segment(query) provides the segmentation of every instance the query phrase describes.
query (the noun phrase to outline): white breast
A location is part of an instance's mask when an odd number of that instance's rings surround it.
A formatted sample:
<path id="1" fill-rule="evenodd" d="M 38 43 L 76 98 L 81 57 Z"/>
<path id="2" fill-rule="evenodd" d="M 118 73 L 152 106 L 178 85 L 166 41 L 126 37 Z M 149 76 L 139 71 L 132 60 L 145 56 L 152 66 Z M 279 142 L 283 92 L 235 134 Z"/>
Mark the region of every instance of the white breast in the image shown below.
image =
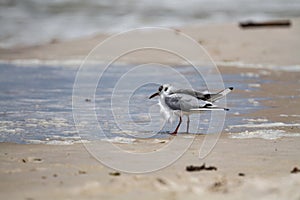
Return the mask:
<path id="1" fill-rule="evenodd" d="M 161 95 L 159 99 L 159 103 L 158 104 L 160 107 L 160 113 L 165 120 L 170 123 L 173 121 L 174 115 L 175 114 L 177 114 L 166 105 L 164 97 Z"/>

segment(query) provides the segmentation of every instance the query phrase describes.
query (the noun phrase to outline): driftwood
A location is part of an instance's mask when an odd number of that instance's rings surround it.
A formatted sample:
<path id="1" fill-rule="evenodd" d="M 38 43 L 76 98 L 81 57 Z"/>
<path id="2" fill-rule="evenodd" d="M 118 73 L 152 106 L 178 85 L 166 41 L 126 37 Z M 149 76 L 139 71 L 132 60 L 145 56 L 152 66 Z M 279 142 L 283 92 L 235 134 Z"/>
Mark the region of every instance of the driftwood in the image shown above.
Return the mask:
<path id="1" fill-rule="evenodd" d="M 210 171 L 215 170 L 216 172 L 217 168 L 215 166 L 211 166 L 207 167 L 205 166 L 205 162 L 203 165 L 199 166 L 195 166 L 191 165 L 186 167 L 186 171 L 192 172 L 195 171 L 200 171 L 205 170 Z"/>
<path id="2" fill-rule="evenodd" d="M 260 22 L 250 21 L 240 22 L 239 25 L 242 28 L 256 28 L 273 27 L 287 27 L 291 26 L 291 21 L 289 20 L 272 20 L 270 21 L 264 21 Z"/>

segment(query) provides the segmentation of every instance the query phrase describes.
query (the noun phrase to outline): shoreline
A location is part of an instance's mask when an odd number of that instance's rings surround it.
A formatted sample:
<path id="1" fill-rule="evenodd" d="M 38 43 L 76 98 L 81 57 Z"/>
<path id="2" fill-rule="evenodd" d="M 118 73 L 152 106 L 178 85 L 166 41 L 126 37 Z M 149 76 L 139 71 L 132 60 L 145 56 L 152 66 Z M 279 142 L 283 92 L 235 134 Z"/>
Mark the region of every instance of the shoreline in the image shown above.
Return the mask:
<path id="1" fill-rule="evenodd" d="M 214 63 L 218 68 L 222 68 L 226 69 L 227 68 L 246 69 L 250 70 L 255 69 L 280 71 L 293 72 L 299 72 L 300 70 L 300 64 L 291 65 L 287 65 L 267 64 L 260 63 L 252 64 L 254 63 L 234 62 L 230 62 L 224 61 L 222 62 L 214 62 Z M 39 66 L 58 67 L 62 66 L 63 67 L 79 67 L 85 62 L 82 60 L 53 60 L 33 59 L 15 59 L 11 60 L 0 60 L 0 64 L 6 64 L 20 66 Z M 88 66 L 90 64 L 94 64 L 103 65 L 107 63 L 106 61 L 96 60 L 92 60 L 87 62 Z M 124 61 L 120 62 L 116 62 L 113 64 L 122 66 L 125 65 L 132 65 L 136 64 L 138 65 L 140 63 L 134 63 Z M 179 63 L 175 64 L 172 65 L 176 66 L 183 66 L 187 64 L 185 63 Z M 200 63 L 200 65 L 202 64 L 204 63 Z"/>
<path id="2" fill-rule="evenodd" d="M 68 198 L 75 199 L 139 199 L 141 194 L 145 195 L 145 199 L 161 198 L 168 199 L 180 199 L 184 198 L 197 199 L 201 198 L 218 199 L 255 199 L 259 198 L 268 199 L 298 199 L 300 195 L 299 191 L 300 181 L 300 173 L 291 174 L 292 169 L 300 167 L 300 137 L 280 137 L 276 139 L 248 138 L 232 138 L 232 135 L 224 131 L 210 154 L 203 161 L 198 158 L 200 148 L 205 135 L 195 135 L 195 140 L 185 153 L 171 165 L 158 171 L 144 174 L 130 174 L 114 170 L 105 166 L 94 158 L 87 150 L 84 144 L 60 145 L 0 143 L 0 176 L 2 180 L 0 187 L 0 197 L 8 199 L 64 199 Z M 295 117 L 299 111 L 299 97 L 286 101 L 282 97 L 290 96 L 299 88 L 297 82 L 300 73 L 283 71 L 228 67 L 220 68 L 222 74 L 230 74 L 235 73 L 253 76 L 261 76 L 268 81 L 260 85 L 259 89 L 250 91 L 236 90 L 236 92 L 248 98 L 255 96 L 264 97 L 271 96 L 259 102 L 268 108 L 243 115 L 245 119 L 259 120 L 253 124 L 264 124 L 277 122 L 286 123 L 300 123 L 300 117 Z M 132 143 L 114 143 L 118 147 L 134 153 L 157 150 L 169 143 L 171 138 L 158 139 L 137 140 Z M 273 126 L 266 129 L 254 127 L 253 131 L 281 130 L 287 133 L 291 132 L 296 134 L 300 133 L 300 127 L 296 126 L 279 127 Z M 187 172 L 186 166 L 201 166 L 205 163 L 209 167 L 214 167 L 218 170 L 209 171 Z M 184 138 L 186 134 L 179 134 L 175 137 Z M 268 119 L 261 123 L 259 119 Z M 98 142 L 100 147 L 102 142 Z"/>
<path id="3" fill-rule="evenodd" d="M 221 136 L 212 152 L 203 160 L 198 160 L 199 150 L 205 135 L 195 135 L 195 141 L 182 157 L 173 164 L 159 171 L 145 174 L 129 174 L 115 171 L 101 164 L 89 154 L 83 144 L 61 145 L 28 144 L 0 143 L 0 192 L 0 199 L 100 199 L 140 199 L 142 194 L 144 199 L 246 199 L 299 199 L 300 173 L 290 174 L 294 167 L 300 168 L 300 137 L 281 137 L 271 140 L 259 138 L 232 138 L 230 132 L 235 132 L 231 129 L 222 131 Z M 243 117 L 250 124 L 257 124 L 264 127 L 242 127 L 237 132 L 248 131 L 255 136 L 255 132 L 273 130 L 279 133 L 289 133 L 296 134 L 300 133 L 299 101 L 300 59 L 298 55 L 300 48 L 300 19 L 293 19 L 291 28 L 268 28 L 248 30 L 239 29 L 237 24 L 231 24 L 181 28 L 178 30 L 189 35 L 204 46 L 217 64 L 222 75 L 231 74 L 249 78 L 245 82 L 247 89 L 237 89 L 233 92 L 244 97 L 246 102 L 252 105 L 261 104 L 267 108 L 246 114 L 240 113 L 231 113 L 229 117 Z M 29 65 L 35 66 L 40 65 L 60 66 L 65 64 L 72 67 L 78 67 L 85 56 L 96 43 L 105 39 L 106 35 L 99 35 L 94 37 L 65 42 L 27 48 L 6 50 L 0 49 L 0 64 L 6 63 L 24 66 Z M 140 140 L 127 144 L 115 144 L 120 147 L 135 152 L 149 150 L 156 150 L 169 143 L 171 138 L 163 139 L 154 139 Z M 176 59 L 165 60 L 163 55 L 153 54 L 143 57 L 137 53 L 122 60 L 121 64 L 137 64 L 153 62 L 182 65 Z M 216 167 L 217 170 L 207 171 L 187 172 L 186 167 L 191 165 L 200 166 L 204 163 L 208 166 Z M 108 49 L 107 53 L 98 57 L 94 62 L 101 63 L 110 59 L 114 49 Z M 252 100 L 257 97 L 261 99 L 257 102 Z M 125 45 L 129 44 L 135 41 L 126 41 Z M 287 124 L 290 126 L 277 126 L 281 124 Z M 179 139 L 186 136 L 178 134 Z"/>

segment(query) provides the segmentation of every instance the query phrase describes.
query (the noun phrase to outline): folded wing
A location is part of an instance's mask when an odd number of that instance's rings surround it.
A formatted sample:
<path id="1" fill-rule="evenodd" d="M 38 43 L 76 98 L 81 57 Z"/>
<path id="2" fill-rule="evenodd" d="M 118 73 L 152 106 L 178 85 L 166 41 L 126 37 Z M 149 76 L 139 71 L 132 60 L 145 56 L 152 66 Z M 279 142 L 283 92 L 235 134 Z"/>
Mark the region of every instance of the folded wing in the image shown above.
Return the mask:
<path id="1" fill-rule="evenodd" d="M 189 89 L 180 89 L 173 91 L 173 94 L 184 94 L 192 96 L 198 99 L 203 101 L 214 102 L 220 99 L 225 96 L 233 90 L 233 87 L 229 87 L 217 93 L 211 93 L 211 94 Z"/>
<path id="2" fill-rule="evenodd" d="M 207 110 L 210 108 L 214 107 L 214 105 L 210 102 L 200 100 L 190 95 L 180 94 L 173 94 L 165 98 L 165 102 L 168 107 L 173 110 L 180 110 L 185 112 L 189 112 L 195 110 L 195 111 L 200 108 Z"/>

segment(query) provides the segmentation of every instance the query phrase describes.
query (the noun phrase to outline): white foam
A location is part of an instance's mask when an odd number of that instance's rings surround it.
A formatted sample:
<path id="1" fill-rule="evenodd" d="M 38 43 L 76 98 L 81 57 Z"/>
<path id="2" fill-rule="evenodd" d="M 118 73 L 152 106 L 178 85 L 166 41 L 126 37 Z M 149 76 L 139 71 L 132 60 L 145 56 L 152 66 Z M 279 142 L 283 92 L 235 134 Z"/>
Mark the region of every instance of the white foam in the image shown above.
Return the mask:
<path id="1" fill-rule="evenodd" d="M 115 138 L 110 138 L 102 139 L 102 141 L 106 141 L 114 143 L 117 143 L 130 144 L 136 141 L 137 140 L 133 138 L 117 137 L 113 137 Z"/>
<path id="2" fill-rule="evenodd" d="M 51 66 L 61 66 L 74 67 L 78 68 L 79 67 L 83 64 L 94 65 L 96 64 L 100 66 L 107 64 L 107 62 L 105 62 L 102 60 L 94 60 L 88 59 L 90 60 L 85 60 L 84 57 L 81 59 L 67 59 L 63 60 L 49 59 L 24 59 L 4 60 L 0 60 L 0 64 L 9 64 L 18 66 L 23 67 L 29 66 L 32 67 L 38 67 L 42 65 Z M 118 61 L 118 65 L 124 65 L 127 63 L 120 63 Z"/>
<path id="3" fill-rule="evenodd" d="M 280 117 L 288 117 L 289 115 L 284 114 L 280 114 Z"/>
<path id="4" fill-rule="evenodd" d="M 300 117 L 300 115 L 290 115 L 284 114 L 280 114 L 280 117 Z"/>
<path id="5" fill-rule="evenodd" d="M 251 131 L 246 131 L 238 133 L 229 133 L 231 138 L 240 139 L 255 138 L 259 138 L 272 140 L 277 139 L 284 137 L 299 137 L 300 135 L 300 133 L 288 133 L 282 130 L 272 130 L 265 129 L 261 130 Z"/>
<path id="6" fill-rule="evenodd" d="M 91 141 L 85 140 L 74 140 L 70 139 L 68 140 L 45 140 L 47 141 L 39 140 L 26 140 L 28 143 L 33 144 L 38 144 L 55 145 L 71 145 L 81 143 L 88 143 Z"/>
<path id="7" fill-rule="evenodd" d="M 259 123 L 255 124 L 251 123 L 247 124 L 233 125 L 229 126 L 230 129 L 235 128 L 264 128 L 281 127 L 291 127 L 300 126 L 300 124 L 298 123 L 292 124 L 288 124 L 281 122 L 276 122 L 272 123 Z"/>
<path id="8" fill-rule="evenodd" d="M 300 117 L 300 115 L 289 115 L 292 117 Z"/>
<path id="9" fill-rule="evenodd" d="M 259 74 L 262 75 L 267 76 L 271 74 L 271 72 L 264 70 L 259 70 Z"/>
<path id="10" fill-rule="evenodd" d="M 83 63 L 91 65 L 95 64 L 100 65 L 108 64 L 102 60 L 85 60 L 84 57 L 81 59 L 66 59 L 62 60 L 52 59 L 24 59 L 4 60 L 0 60 L 0 64 L 11 64 L 19 66 L 29 66 L 33 67 L 35 66 L 37 67 L 41 65 L 54 66 L 63 66 L 76 67 L 76 68 L 80 67 Z M 257 78 L 261 75 L 269 75 L 270 73 L 264 70 L 284 71 L 291 72 L 300 72 L 300 65 L 291 65 L 281 66 L 269 64 L 255 64 L 239 62 L 215 62 L 217 66 L 224 67 L 250 68 L 255 69 L 263 69 L 256 73 L 243 73 L 240 75 L 245 76 L 251 78 Z M 121 65 L 125 65 L 130 64 L 123 61 L 122 62 L 118 62 L 115 64 Z M 201 64 L 210 64 L 208 63 L 198 63 Z M 186 65 L 186 62 L 181 63 Z M 194 62 L 197 63 L 197 61 Z"/>
<path id="11" fill-rule="evenodd" d="M 217 65 L 223 67 L 229 67 L 246 68 L 261 69 L 265 69 L 277 71 L 298 72 L 300 72 L 300 65 L 290 65 L 282 66 L 267 64 L 254 64 L 239 62 L 216 62 Z"/>
<path id="12" fill-rule="evenodd" d="M 250 83 L 252 84 L 248 84 L 248 86 L 253 88 L 257 88 L 261 87 L 261 85 L 256 83 Z"/>
<path id="13" fill-rule="evenodd" d="M 259 106 L 259 102 L 254 99 L 248 99 L 248 102 L 251 103 L 255 106 Z"/>
<path id="14" fill-rule="evenodd" d="M 259 118 L 255 119 L 243 119 L 243 121 L 254 122 L 267 122 L 268 120 L 269 119 L 262 118 Z"/>
<path id="15" fill-rule="evenodd" d="M 46 119 L 42 119 L 30 118 L 25 120 L 29 125 L 30 126 L 34 126 L 34 125 L 38 126 L 47 127 L 68 127 L 70 126 L 68 120 L 64 118 L 52 117 L 54 118 Z"/>
<path id="16" fill-rule="evenodd" d="M 25 130 L 21 128 L 12 128 L 0 127 L 0 133 L 15 134 L 22 134 Z"/>
<path id="17" fill-rule="evenodd" d="M 258 78 L 259 76 L 259 74 L 250 72 L 246 72 L 248 73 L 241 73 L 242 78 L 243 77 L 254 78 Z"/>

